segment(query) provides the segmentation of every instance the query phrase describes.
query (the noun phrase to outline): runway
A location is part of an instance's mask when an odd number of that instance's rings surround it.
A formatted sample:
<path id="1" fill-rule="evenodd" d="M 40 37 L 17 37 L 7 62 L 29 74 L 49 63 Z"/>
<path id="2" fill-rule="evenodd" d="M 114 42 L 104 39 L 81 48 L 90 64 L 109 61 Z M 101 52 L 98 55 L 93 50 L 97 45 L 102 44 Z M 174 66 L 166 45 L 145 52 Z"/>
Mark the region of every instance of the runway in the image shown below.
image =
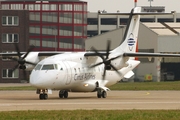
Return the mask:
<path id="1" fill-rule="evenodd" d="M 60 99 L 58 96 L 58 91 L 53 91 L 53 94 L 49 95 L 49 98 L 46 100 L 39 100 L 39 96 L 34 92 L 36 91 L 0 91 L 0 111 L 4 111 L 25 110 L 75 110 L 80 109 L 91 110 L 95 109 L 104 110 L 127 110 L 138 109 L 145 110 L 143 109 L 150 110 L 163 110 L 161 109 L 170 110 L 168 109 L 175 110 L 180 109 L 180 91 L 109 91 L 108 94 L 107 98 L 97 98 L 96 96 L 96 92 L 92 93 L 69 93 L 69 98 L 67 99 Z"/>

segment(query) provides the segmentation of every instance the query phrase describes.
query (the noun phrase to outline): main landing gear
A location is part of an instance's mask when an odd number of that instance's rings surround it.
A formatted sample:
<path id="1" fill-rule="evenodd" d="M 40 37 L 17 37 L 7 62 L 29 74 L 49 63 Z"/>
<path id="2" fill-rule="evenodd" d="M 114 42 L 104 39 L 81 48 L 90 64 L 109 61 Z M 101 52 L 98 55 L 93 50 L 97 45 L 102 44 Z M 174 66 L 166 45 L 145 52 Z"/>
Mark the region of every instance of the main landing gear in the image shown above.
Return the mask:
<path id="1" fill-rule="evenodd" d="M 60 90 L 59 93 L 59 98 L 68 98 L 68 91 L 64 90 Z"/>
<path id="2" fill-rule="evenodd" d="M 103 89 L 98 89 L 97 92 L 97 97 L 99 98 L 103 97 L 101 98 L 106 98 L 107 96 L 107 95 L 106 91 L 102 90 Z"/>

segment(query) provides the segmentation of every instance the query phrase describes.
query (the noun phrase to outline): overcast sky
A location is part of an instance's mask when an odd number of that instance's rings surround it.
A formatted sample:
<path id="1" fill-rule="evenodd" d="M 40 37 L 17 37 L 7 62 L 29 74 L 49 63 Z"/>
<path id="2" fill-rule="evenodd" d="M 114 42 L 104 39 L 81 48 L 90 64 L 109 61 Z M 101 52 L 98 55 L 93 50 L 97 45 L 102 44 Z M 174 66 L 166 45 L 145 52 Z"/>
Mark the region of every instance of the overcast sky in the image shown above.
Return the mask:
<path id="1" fill-rule="evenodd" d="M 88 2 L 88 11 L 93 12 L 97 12 L 99 10 L 106 10 L 108 12 L 116 12 L 118 10 L 121 12 L 130 12 L 131 10 L 134 6 L 134 0 L 82 0 L 80 1 L 84 1 Z M 175 10 L 175 11 L 180 13 L 180 0 L 154 0 L 151 2 L 152 6 L 165 6 L 165 12 L 170 12 Z M 150 2 L 147 1 L 149 0 L 137 0 L 137 6 L 150 6 Z"/>

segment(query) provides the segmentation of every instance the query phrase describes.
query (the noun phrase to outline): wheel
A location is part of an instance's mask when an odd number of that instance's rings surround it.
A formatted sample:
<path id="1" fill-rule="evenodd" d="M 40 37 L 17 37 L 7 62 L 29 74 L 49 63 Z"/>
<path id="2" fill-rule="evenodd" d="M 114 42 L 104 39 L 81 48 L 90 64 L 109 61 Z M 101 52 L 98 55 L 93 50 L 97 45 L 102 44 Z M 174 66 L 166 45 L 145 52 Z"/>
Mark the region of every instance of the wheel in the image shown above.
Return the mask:
<path id="1" fill-rule="evenodd" d="M 44 97 L 44 95 L 43 94 L 39 94 L 39 98 L 41 101 Z"/>
<path id="2" fill-rule="evenodd" d="M 106 91 L 103 91 L 102 93 L 102 97 L 105 98 L 107 97 L 107 95 Z"/>
<path id="3" fill-rule="evenodd" d="M 64 91 L 64 98 L 68 98 L 68 91 Z"/>
<path id="4" fill-rule="evenodd" d="M 64 95 L 62 90 L 60 90 L 59 93 L 59 98 L 63 98 Z"/>
<path id="5" fill-rule="evenodd" d="M 97 93 L 97 97 L 100 98 L 101 98 L 101 94 L 99 93 Z"/>
<path id="6" fill-rule="evenodd" d="M 40 100 L 47 99 L 48 99 L 48 94 L 44 93 L 45 94 L 40 94 L 39 97 Z"/>
<path id="7" fill-rule="evenodd" d="M 99 98 L 103 97 L 102 96 L 101 90 L 98 90 L 97 93 L 97 97 Z"/>
<path id="8" fill-rule="evenodd" d="M 48 94 L 44 94 L 44 99 L 48 99 Z"/>

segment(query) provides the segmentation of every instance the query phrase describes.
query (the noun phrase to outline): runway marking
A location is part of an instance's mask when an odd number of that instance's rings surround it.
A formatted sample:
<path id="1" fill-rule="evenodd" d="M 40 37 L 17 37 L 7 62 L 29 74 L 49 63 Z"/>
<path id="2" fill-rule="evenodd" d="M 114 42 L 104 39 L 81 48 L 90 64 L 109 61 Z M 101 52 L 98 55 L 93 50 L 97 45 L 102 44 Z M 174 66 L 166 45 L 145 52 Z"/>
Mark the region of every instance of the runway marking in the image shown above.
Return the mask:
<path id="1" fill-rule="evenodd" d="M 148 93 L 147 91 L 146 95 L 150 95 L 149 91 Z"/>
<path id="2" fill-rule="evenodd" d="M 24 106 L 39 105 L 37 106 L 44 105 L 94 105 L 92 104 L 100 105 L 104 104 L 108 105 L 107 104 L 111 105 L 114 104 L 114 105 L 121 104 L 180 104 L 180 102 L 100 102 L 92 103 L 86 102 L 84 103 L 6 103 L 0 104 L 0 106 L 3 106 L 1 107 L 6 106 Z"/>

